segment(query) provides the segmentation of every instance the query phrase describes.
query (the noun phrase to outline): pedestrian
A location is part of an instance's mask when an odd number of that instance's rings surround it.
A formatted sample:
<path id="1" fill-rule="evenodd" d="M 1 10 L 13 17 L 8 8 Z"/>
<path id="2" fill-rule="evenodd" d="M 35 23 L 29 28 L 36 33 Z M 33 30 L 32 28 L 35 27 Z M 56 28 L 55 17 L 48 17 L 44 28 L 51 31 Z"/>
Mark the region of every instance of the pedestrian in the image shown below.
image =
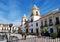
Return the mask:
<path id="1" fill-rule="evenodd" d="M 6 40 L 7 38 L 7 42 L 8 42 L 8 38 L 6 33 L 5 36 Z"/>
<path id="2" fill-rule="evenodd" d="M 25 36 L 24 34 L 25 37 L 24 40 L 26 40 L 26 36 L 27 36 L 25 32 Z"/>
<path id="3" fill-rule="evenodd" d="M 24 35 L 22 32 L 22 38 L 23 40 L 23 35 Z"/>

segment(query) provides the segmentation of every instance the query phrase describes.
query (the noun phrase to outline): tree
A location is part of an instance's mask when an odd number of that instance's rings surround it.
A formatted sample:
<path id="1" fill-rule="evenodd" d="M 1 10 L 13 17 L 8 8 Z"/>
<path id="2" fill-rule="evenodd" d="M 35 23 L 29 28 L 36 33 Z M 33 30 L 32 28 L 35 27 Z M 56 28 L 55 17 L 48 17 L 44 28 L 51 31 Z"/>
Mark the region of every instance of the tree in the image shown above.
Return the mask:
<path id="1" fill-rule="evenodd" d="M 49 36 L 48 27 L 44 27 L 43 31 L 44 29 L 44 34 L 45 36 Z"/>
<path id="2" fill-rule="evenodd" d="M 48 28 L 46 27 L 43 29 L 45 33 L 48 32 Z"/>

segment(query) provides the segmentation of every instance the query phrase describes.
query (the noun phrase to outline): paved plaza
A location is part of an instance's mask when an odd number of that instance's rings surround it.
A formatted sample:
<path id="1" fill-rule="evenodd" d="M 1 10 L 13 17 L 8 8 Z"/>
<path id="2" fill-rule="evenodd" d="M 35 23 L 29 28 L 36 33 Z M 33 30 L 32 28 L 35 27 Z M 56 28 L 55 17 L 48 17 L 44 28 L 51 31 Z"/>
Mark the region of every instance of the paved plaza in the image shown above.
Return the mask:
<path id="1" fill-rule="evenodd" d="M 52 39 L 48 37 L 40 37 L 38 38 L 37 36 L 32 36 L 32 35 L 27 36 L 26 40 L 22 40 L 22 39 L 20 39 L 16 41 L 12 41 L 12 42 L 60 42 L 60 38 Z M 21 35 L 20 35 L 21 36 Z M 19 38 L 20 38 L 20 37 Z M 22 38 L 22 37 L 21 38 Z"/>
<path id="2" fill-rule="evenodd" d="M 60 42 L 60 39 L 55 38 L 57 39 L 53 39 L 43 38 L 29 38 L 25 40 L 24 40 L 12 41 L 13 42 Z"/>
<path id="3" fill-rule="evenodd" d="M 11 36 L 16 36 L 15 38 L 13 37 L 12 37 L 10 42 L 60 42 L 60 38 L 53 39 L 50 37 L 46 37 L 42 36 L 38 37 L 34 35 L 28 35 L 26 38 L 26 40 L 22 39 L 22 35 L 20 34 L 11 34 Z M 16 40 L 16 38 L 17 36 L 18 40 Z M 3 42 L 5 42 L 4 40 Z M 12 41 L 12 39 L 13 39 L 13 40 Z"/>

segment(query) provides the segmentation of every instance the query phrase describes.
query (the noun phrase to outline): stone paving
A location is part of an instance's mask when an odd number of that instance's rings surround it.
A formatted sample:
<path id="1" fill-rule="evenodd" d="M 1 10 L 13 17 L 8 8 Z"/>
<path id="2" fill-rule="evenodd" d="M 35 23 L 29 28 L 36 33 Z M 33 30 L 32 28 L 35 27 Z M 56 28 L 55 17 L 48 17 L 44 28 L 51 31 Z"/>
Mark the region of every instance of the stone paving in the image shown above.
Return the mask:
<path id="1" fill-rule="evenodd" d="M 29 38 L 25 40 L 20 40 L 16 42 L 60 42 L 60 39 L 53 39 L 41 38 Z"/>
<path id="2" fill-rule="evenodd" d="M 13 41 L 14 42 L 60 42 L 60 38 L 52 39 L 46 38 L 40 37 L 42 38 L 32 37 L 30 38 L 25 39 L 27 40 L 23 40 Z"/>
<path id="3" fill-rule="evenodd" d="M 20 35 L 16 34 L 15 36 L 17 36 L 18 35 L 19 39 L 18 41 L 11 41 L 14 42 L 60 42 L 60 38 L 52 39 L 48 37 L 42 37 L 38 38 L 37 36 L 30 36 L 32 35 L 27 36 L 27 39 L 26 40 L 22 40 L 22 39 L 21 35 Z"/>

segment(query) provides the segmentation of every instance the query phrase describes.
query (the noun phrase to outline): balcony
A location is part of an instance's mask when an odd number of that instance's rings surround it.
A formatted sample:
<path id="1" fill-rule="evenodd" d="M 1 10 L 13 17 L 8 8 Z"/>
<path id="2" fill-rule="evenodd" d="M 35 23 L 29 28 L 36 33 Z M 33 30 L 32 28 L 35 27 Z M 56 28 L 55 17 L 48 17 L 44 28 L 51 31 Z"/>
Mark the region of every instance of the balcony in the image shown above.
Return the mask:
<path id="1" fill-rule="evenodd" d="M 53 23 L 49 23 L 49 26 L 53 26 Z"/>

